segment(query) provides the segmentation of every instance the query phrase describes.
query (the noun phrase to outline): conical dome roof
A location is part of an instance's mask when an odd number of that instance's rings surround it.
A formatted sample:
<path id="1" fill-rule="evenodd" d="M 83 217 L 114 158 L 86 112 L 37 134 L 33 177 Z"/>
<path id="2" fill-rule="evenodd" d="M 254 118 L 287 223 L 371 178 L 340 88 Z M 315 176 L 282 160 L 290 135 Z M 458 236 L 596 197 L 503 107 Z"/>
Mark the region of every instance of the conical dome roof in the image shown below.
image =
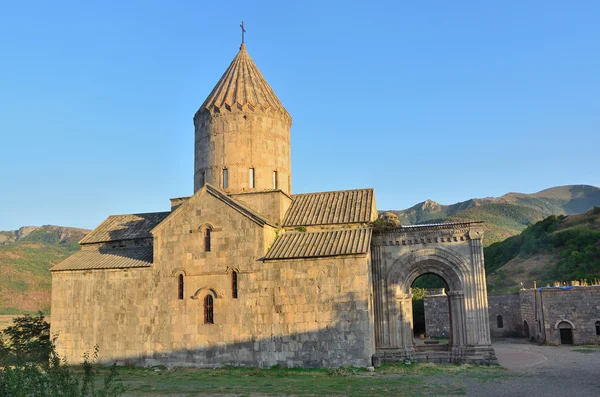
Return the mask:
<path id="1" fill-rule="evenodd" d="M 221 113 L 237 109 L 242 110 L 248 109 L 253 111 L 274 112 L 279 113 L 287 119 L 291 119 L 291 117 L 267 82 L 246 50 L 245 46 L 242 42 L 239 52 L 198 111 L 196 115 L 204 113 Z"/>

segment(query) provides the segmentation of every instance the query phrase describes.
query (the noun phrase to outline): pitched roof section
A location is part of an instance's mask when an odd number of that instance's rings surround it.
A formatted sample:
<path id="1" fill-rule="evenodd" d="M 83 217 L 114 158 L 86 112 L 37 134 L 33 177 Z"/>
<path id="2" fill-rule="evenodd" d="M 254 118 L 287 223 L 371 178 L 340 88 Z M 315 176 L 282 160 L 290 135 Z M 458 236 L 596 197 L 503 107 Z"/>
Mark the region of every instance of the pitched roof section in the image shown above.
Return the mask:
<path id="1" fill-rule="evenodd" d="M 126 248 L 118 249 L 84 249 L 72 255 L 49 270 L 54 271 L 104 269 L 116 269 L 131 268 L 148 267 L 152 266 L 153 256 L 153 248 L 149 246 L 147 247 Z"/>
<path id="2" fill-rule="evenodd" d="M 285 233 L 279 237 L 265 257 L 266 260 L 277 259 L 293 259 L 325 257 L 362 254 L 368 253 L 371 239 L 371 228 L 356 228 L 354 229 L 338 229 L 316 232 L 299 232 Z"/>
<path id="3" fill-rule="evenodd" d="M 164 223 L 158 224 L 156 226 L 152 232 L 155 232 L 169 223 L 169 219 L 172 219 L 176 217 L 190 205 L 201 196 L 203 192 L 206 192 L 251 220 L 261 226 L 268 225 L 273 227 L 277 227 L 272 222 L 257 212 L 249 208 L 243 204 L 224 193 L 210 184 L 206 183 L 204 186 L 175 210 L 166 214 L 171 216 Z"/>
<path id="4" fill-rule="evenodd" d="M 359 223 L 366 223 L 371 221 L 374 213 L 374 196 L 373 189 L 361 189 L 357 190 L 350 190 L 316 193 L 300 194 L 292 196 L 293 201 L 286 214 L 283 224 L 285 226 L 303 226 Z"/>
<path id="5" fill-rule="evenodd" d="M 251 110 L 272 111 L 280 113 L 286 118 L 291 119 L 290 115 L 281 103 L 247 52 L 244 44 L 242 44 L 238 53 L 215 87 L 201 106 L 197 113 L 230 111 L 235 108 L 242 109 L 246 107 Z"/>
<path id="6" fill-rule="evenodd" d="M 152 237 L 151 230 L 168 216 L 171 212 L 158 212 L 156 213 L 130 214 L 126 215 L 116 215 L 110 216 L 95 229 L 80 241 L 80 244 L 98 243 L 119 240 L 127 240 Z"/>

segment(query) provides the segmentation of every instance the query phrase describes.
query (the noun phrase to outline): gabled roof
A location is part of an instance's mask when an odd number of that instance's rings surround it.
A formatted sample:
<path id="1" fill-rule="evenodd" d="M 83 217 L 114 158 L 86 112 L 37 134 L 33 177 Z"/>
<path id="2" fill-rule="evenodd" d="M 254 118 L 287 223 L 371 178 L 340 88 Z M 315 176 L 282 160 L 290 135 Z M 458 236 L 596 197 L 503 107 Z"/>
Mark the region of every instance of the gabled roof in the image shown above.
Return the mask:
<path id="1" fill-rule="evenodd" d="M 283 224 L 285 226 L 303 226 L 360 223 L 367 223 L 373 220 L 373 216 L 376 215 L 373 189 L 360 189 L 356 190 L 348 190 L 316 193 L 298 194 L 292 196 L 292 203 L 286 214 Z"/>
<path id="2" fill-rule="evenodd" d="M 276 227 L 269 220 L 257 212 L 249 208 L 211 185 L 207 183 L 191 197 L 175 210 L 171 212 L 169 216 L 152 230 L 152 234 L 169 223 L 169 220 L 176 217 L 190 205 L 191 205 L 200 197 L 204 194 L 209 194 L 251 220 L 260 226 L 268 225 L 274 227 Z"/>
<path id="3" fill-rule="evenodd" d="M 110 249 L 84 249 L 72 255 L 50 269 L 52 271 L 79 270 L 102 269 L 116 269 L 131 268 L 148 267 L 152 266 L 153 258 L 153 246 L 128 248 Z"/>
<path id="4" fill-rule="evenodd" d="M 208 113 L 231 111 L 233 108 L 239 110 L 245 108 L 252 110 L 269 111 L 273 111 L 279 113 L 286 118 L 291 120 L 291 117 L 267 82 L 246 50 L 245 44 L 242 44 L 238 53 L 219 81 L 201 106 L 197 113 L 210 112 Z"/>
<path id="5" fill-rule="evenodd" d="M 352 229 L 336 229 L 324 231 L 310 232 L 299 232 L 285 233 L 279 236 L 265 257 L 265 260 L 278 259 L 293 259 L 365 254 L 369 252 L 371 237 L 371 228 L 354 228 Z"/>
<path id="6" fill-rule="evenodd" d="M 116 215 L 110 216 L 79 242 L 81 244 L 98 243 L 119 240 L 127 240 L 145 238 L 152 238 L 151 230 L 168 216 L 171 212 L 157 212 L 155 213 L 129 214 L 125 215 Z"/>

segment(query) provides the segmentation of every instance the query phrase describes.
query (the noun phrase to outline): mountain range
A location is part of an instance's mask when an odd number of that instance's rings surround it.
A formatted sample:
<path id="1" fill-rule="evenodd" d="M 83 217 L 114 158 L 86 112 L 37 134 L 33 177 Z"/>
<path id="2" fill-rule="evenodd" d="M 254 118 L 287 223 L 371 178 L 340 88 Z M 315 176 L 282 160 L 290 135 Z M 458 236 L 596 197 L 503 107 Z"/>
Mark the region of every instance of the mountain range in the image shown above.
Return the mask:
<path id="1" fill-rule="evenodd" d="M 34 312 L 40 310 L 48 312 L 50 308 L 51 276 L 49 270 L 54 264 L 58 263 L 79 249 L 77 242 L 87 234 L 90 230 L 47 225 L 38 227 L 34 226 L 23 227 L 14 231 L 0 231 L 0 296 L 0 314 L 14 314 L 26 312 Z"/>
<path id="2" fill-rule="evenodd" d="M 380 215 L 388 211 L 395 214 L 402 225 L 448 222 L 456 222 L 480 220 L 485 222 L 485 231 L 484 244 L 487 246 L 518 234 L 531 224 L 541 220 L 552 214 L 561 215 L 567 215 L 584 212 L 596 206 L 600 206 L 600 188 L 588 185 L 567 185 L 549 188 L 533 194 L 515 193 L 508 193 L 500 197 L 477 198 L 449 205 L 443 205 L 431 200 L 427 200 L 407 209 L 401 210 L 380 211 Z"/>

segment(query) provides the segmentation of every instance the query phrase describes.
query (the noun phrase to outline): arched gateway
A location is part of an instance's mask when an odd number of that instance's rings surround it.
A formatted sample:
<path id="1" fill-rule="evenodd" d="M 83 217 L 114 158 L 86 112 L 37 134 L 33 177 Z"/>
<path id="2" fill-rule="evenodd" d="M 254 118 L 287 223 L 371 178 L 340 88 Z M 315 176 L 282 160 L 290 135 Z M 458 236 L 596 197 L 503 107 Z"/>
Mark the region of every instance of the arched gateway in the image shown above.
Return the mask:
<path id="1" fill-rule="evenodd" d="M 483 230 L 481 223 L 455 223 L 445 224 L 400 227 L 392 230 L 374 230 L 372 248 L 376 355 L 378 360 L 385 361 L 413 360 L 456 363 L 461 362 L 484 364 L 496 362 L 495 354 L 491 346 L 482 244 Z M 430 272 L 441 277 L 447 283 L 449 300 L 451 336 L 448 346 L 418 346 L 414 344 L 411 287 L 416 278 Z"/>

